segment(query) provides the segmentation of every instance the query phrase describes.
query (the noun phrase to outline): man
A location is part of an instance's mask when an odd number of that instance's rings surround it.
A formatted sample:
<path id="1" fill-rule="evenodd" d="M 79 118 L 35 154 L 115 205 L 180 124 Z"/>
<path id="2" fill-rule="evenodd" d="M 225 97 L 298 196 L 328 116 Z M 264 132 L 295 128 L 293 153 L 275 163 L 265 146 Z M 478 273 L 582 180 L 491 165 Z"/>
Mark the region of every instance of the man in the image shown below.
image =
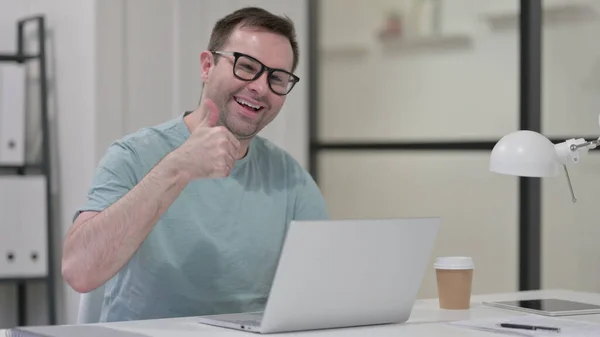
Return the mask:
<path id="1" fill-rule="evenodd" d="M 143 129 L 112 144 L 99 164 L 85 205 L 76 212 L 74 223 L 64 241 L 62 273 L 67 283 L 78 292 L 88 292 L 106 284 L 100 321 L 115 321 L 175 317 L 259 310 L 264 308 L 288 223 L 294 219 L 325 219 L 327 214 L 323 197 L 312 179 L 291 156 L 257 134 L 276 117 L 298 78 L 293 74 L 298 62 L 298 50 L 293 23 L 287 18 L 277 16 L 258 8 L 243 8 L 216 22 L 208 47 L 200 56 L 203 89 L 201 102 L 196 110 L 160 125 Z"/>

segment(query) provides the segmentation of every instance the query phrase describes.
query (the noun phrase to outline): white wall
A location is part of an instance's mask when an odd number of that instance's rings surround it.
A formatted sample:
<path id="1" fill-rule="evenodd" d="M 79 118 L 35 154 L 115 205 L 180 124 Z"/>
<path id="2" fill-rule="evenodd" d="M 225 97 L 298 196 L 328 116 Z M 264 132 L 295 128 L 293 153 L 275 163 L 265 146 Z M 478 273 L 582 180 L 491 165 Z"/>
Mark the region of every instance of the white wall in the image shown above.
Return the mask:
<path id="1" fill-rule="evenodd" d="M 503 13 L 518 14 L 518 0 L 443 0 L 442 29 L 444 36 L 459 35 L 468 40 L 468 44 L 435 45 L 429 48 L 392 48 L 379 42 L 376 37 L 387 9 L 410 9 L 408 1 L 386 0 L 370 1 L 329 0 L 321 2 L 321 45 L 320 139 L 331 141 L 378 140 L 382 141 L 493 140 L 519 127 L 519 38 L 515 15 L 513 24 L 494 26 L 490 18 Z M 516 178 L 491 174 L 488 170 L 489 151 L 443 152 L 427 151 L 370 153 L 364 152 L 332 152 L 322 154 L 320 180 L 334 217 L 405 216 L 441 215 L 444 220 L 433 256 L 450 254 L 473 255 L 477 268 L 474 281 L 474 293 L 511 291 L 518 289 L 518 186 Z M 548 9 L 555 5 L 586 4 L 591 6 L 582 13 L 546 12 L 543 34 L 543 132 L 550 136 L 599 135 L 598 117 L 600 105 L 597 76 L 600 48 L 594 36 L 600 30 L 599 5 L 596 1 L 546 0 L 543 5 Z M 543 181 L 543 254 L 542 277 L 543 287 L 557 287 L 600 292 L 599 252 L 596 245 L 598 228 L 594 195 L 600 186 L 597 172 L 600 161 L 596 155 L 585 160 L 571 171 L 579 203 L 572 205 L 564 176 Z M 430 267 L 419 296 L 426 297 L 436 296 L 434 272 Z"/>
<path id="2" fill-rule="evenodd" d="M 196 106 L 200 95 L 199 54 L 206 47 L 212 26 L 218 18 L 243 5 L 258 5 L 275 12 L 288 14 L 296 23 L 302 53 L 298 74 L 303 80 L 294 90 L 281 114 L 271 126 L 264 130 L 263 135 L 284 147 L 304 165 L 306 165 L 307 67 L 306 31 L 307 27 L 306 1 L 289 0 L 200 2 L 192 0 L 0 0 L 0 51 L 13 53 L 15 42 L 15 22 L 21 17 L 32 14 L 45 14 L 50 32 L 48 43 L 50 56 L 49 65 L 50 73 L 52 123 L 55 128 L 54 158 L 57 175 L 57 227 L 55 235 L 60 241 L 68 229 L 74 210 L 84 202 L 96 163 L 112 140 L 142 127 L 162 122 Z M 56 264 L 59 323 L 74 323 L 76 319 L 79 296 L 60 279 L 60 242 L 56 242 Z M 0 283 L 0 328 L 16 324 L 14 288 Z M 33 287 L 28 315 L 32 324 L 45 324 L 46 318 L 44 292 L 40 287 Z M 35 114 L 35 100 L 29 114 Z M 35 133 L 30 142 L 35 145 Z"/>

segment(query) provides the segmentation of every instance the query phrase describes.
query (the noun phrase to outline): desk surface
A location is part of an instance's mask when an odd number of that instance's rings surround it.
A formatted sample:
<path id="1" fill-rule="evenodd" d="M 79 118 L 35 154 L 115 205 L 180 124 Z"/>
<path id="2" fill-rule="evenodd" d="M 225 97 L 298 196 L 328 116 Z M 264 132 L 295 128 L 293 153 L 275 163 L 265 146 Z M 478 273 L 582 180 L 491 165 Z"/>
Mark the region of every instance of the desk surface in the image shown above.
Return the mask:
<path id="1" fill-rule="evenodd" d="M 472 297 L 472 308 L 468 310 L 452 311 L 439 309 L 437 299 L 418 300 L 415 304 L 410 320 L 403 324 L 375 326 L 290 333 L 284 335 L 289 336 L 304 336 L 311 337 L 324 336 L 333 337 L 342 336 L 347 337 L 368 335 L 373 337 L 386 336 L 420 337 L 424 336 L 471 337 L 498 336 L 498 333 L 470 330 L 445 324 L 445 322 L 472 319 L 508 317 L 522 314 L 514 311 L 510 311 L 484 306 L 481 301 L 509 300 L 514 299 L 527 299 L 541 297 L 552 297 L 571 300 L 583 301 L 600 305 L 600 294 L 584 293 L 565 290 L 545 290 L 536 291 L 496 294 L 478 295 Z M 183 336 L 198 337 L 209 336 L 227 337 L 234 336 L 260 336 L 252 333 L 232 330 L 198 324 L 194 317 L 184 318 L 94 324 L 92 325 L 130 332 L 143 336 L 160 337 Z M 587 315 L 585 316 L 570 316 L 569 319 L 600 323 L 600 315 Z"/>

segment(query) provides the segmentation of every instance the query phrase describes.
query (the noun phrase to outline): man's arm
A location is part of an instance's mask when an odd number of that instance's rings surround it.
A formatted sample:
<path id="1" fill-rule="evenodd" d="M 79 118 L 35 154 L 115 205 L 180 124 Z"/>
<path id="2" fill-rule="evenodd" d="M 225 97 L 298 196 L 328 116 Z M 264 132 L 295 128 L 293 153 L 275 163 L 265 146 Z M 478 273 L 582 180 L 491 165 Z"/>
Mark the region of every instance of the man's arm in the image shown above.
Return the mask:
<path id="1" fill-rule="evenodd" d="M 73 289 L 81 293 L 90 291 L 103 284 L 112 277 L 125 265 L 149 234 L 160 217 L 179 195 L 187 183 L 187 179 L 177 167 L 175 160 L 168 156 L 160 162 L 134 187 L 117 201 L 101 212 L 90 211 L 79 214 L 67 234 L 64 242 L 63 251 L 62 273 L 65 280 Z"/>
<path id="2" fill-rule="evenodd" d="M 206 110 L 193 113 L 204 113 L 199 123 L 182 145 L 168 154 L 140 179 L 135 173 L 136 161 L 133 149 L 114 145 L 99 166 L 89 203 L 84 210 L 95 212 L 83 212 L 76 218 L 67 235 L 63 247 L 62 274 L 67 283 L 78 292 L 88 292 L 102 285 L 116 274 L 130 259 L 150 233 L 161 216 L 172 204 L 187 184 L 192 179 L 219 178 L 228 176 L 241 150 L 239 141 L 224 127 L 216 127 L 219 117 L 219 110 L 216 104 L 207 98 L 201 107 Z"/>

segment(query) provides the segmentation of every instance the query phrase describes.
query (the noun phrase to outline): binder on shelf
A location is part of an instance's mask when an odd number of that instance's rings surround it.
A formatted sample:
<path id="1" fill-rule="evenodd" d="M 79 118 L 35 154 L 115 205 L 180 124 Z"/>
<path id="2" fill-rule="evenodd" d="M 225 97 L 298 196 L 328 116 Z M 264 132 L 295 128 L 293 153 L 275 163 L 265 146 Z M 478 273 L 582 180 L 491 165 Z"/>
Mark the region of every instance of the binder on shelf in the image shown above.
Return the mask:
<path id="1" fill-rule="evenodd" d="M 46 177 L 42 175 L 27 175 L 23 176 L 12 175 L 8 176 L 0 176 L 0 236 L 0 278 L 33 278 L 44 277 L 48 275 L 47 250 L 47 237 L 46 194 Z"/>
<path id="2" fill-rule="evenodd" d="M 0 166 L 22 166 L 25 162 L 25 125 L 26 77 L 25 65 L 16 63 L 7 63 L 5 64 L 0 64 Z"/>

